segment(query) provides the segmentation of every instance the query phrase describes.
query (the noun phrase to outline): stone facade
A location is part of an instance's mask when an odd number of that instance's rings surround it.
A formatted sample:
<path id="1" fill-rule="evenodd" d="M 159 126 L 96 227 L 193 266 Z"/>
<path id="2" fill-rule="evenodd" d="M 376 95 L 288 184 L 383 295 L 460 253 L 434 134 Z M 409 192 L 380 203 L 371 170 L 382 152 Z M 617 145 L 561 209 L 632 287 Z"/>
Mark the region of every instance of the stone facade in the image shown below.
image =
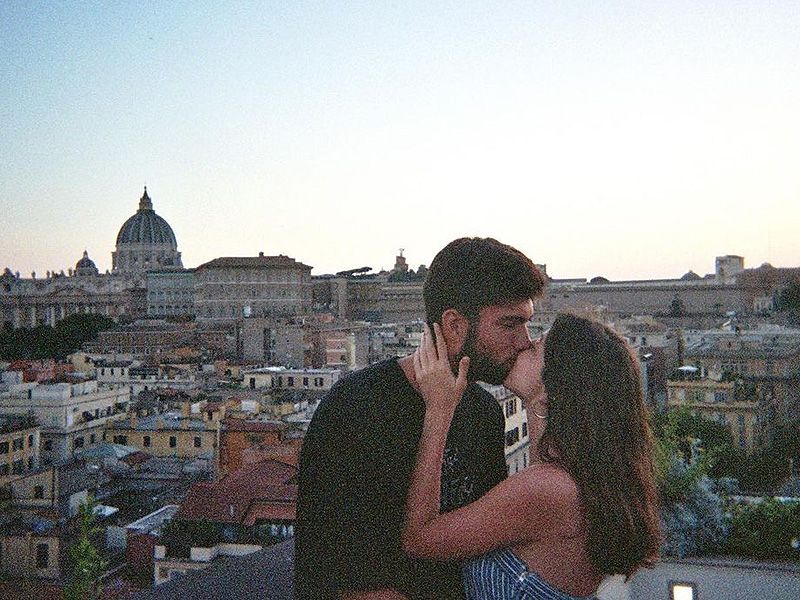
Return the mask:
<path id="1" fill-rule="evenodd" d="M 262 317 L 283 317 L 310 313 L 312 305 L 311 267 L 286 256 L 265 256 L 261 253 L 256 257 L 238 257 L 218 258 L 199 266 L 195 271 L 195 306 L 198 320 L 209 322 L 225 322 L 232 323 L 243 317 L 255 316 Z"/>

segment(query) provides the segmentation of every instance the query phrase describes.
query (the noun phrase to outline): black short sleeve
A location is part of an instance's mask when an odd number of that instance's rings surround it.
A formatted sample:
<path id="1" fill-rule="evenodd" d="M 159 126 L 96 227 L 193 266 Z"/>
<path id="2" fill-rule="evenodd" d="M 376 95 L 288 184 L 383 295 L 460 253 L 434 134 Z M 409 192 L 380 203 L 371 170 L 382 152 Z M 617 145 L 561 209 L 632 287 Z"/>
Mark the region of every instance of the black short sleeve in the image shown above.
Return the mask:
<path id="1" fill-rule="evenodd" d="M 340 590 L 397 589 L 413 599 L 462 599 L 463 590 L 459 563 L 415 560 L 402 553 L 401 538 L 408 488 L 415 463 L 424 416 L 424 403 L 409 384 L 396 361 L 387 361 L 355 373 L 340 381 L 321 403 L 309 427 L 301 453 L 295 538 L 295 592 L 297 600 L 337 598 Z M 493 397 L 476 386 L 471 386 L 456 411 L 447 442 L 447 464 L 443 466 L 442 510 L 450 510 L 477 499 L 506 476 L 502 411 Z"/>

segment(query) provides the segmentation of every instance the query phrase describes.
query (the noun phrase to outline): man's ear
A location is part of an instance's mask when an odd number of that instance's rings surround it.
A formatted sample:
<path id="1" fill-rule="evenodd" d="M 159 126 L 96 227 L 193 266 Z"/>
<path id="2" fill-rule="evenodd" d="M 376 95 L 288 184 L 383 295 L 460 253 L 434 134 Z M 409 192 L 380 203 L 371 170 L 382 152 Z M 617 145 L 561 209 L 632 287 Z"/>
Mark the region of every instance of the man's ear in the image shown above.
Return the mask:
<path id="1" fill-rule="evenodd" d="M 454 356 L 460 353 L 466 341 L 469 329 L 469 320 L 456 309 L 446 309 L 442 315 L 441 324 L 441 329 L 446 341 L 449 355 Z"/>

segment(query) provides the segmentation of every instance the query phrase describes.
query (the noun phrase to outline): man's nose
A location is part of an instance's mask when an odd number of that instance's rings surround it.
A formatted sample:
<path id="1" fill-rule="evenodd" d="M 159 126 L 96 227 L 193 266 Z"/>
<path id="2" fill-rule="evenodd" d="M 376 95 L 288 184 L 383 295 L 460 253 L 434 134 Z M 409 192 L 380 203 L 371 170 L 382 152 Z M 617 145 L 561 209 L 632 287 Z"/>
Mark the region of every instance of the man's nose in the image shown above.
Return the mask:
<path id="1" fill-rule="evenodd" d="M 516 343 L 516 348 L 519 352 L 529 349 L 533 347 L 533 343 L 531 339 L 530 334 L 526 326 L 523 326 L 517 338 Z"/>

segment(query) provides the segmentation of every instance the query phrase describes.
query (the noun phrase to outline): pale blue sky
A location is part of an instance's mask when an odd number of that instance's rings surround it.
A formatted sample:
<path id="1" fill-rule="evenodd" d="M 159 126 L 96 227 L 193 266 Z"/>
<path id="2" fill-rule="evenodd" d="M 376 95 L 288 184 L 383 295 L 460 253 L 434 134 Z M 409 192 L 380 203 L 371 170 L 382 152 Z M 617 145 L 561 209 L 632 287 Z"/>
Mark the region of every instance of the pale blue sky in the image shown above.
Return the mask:
<path id="1" fill-rule="evenodd" d="M 285 253 L 315 267 L 313 274 L 363 266 L 390 268 L 400 246 L 412 267 L 428 262 L 443 244 L 460 235 L 491 235 L 517 246 L 558 277 L 603 275 L 615 279 L 679 276 L 688 270 L 711 272 L 715 255 L 741 254 L 749 265 L 800 266 L 800 5 L 796 2 L 442 2 L 284 3 L 156 2 L 96 3 L 0 2 L 0 264 L 26 274 L 73 266 L 85 248 L 101 269 L 109 268 L 117 230 L 135 210 L 145 182 L 158 212 L 173 226 L 186 267 L 220 256 Z"/>

